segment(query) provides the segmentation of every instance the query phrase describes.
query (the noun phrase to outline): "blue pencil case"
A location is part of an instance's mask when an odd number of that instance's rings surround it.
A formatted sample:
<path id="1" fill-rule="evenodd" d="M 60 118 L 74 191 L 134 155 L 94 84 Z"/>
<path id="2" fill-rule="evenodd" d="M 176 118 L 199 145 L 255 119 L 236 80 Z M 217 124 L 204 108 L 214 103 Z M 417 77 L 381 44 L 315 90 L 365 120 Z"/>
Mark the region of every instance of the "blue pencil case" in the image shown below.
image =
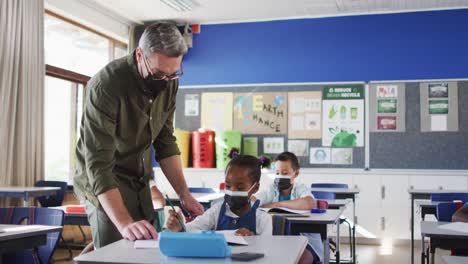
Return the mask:
<path id="1" fill-rule="evenodd" d="M 213 258 L 223 258 L 231 256 L 231 248 L 227 243 L 223 234 L 218 234 L 212 231 L 205 231 L 201 233 L 175 232 L 161 232 L 159 238 L 160 242 L 159 246 L 162 253 L 167 256 L 172 257 L 190 257 Z"/>

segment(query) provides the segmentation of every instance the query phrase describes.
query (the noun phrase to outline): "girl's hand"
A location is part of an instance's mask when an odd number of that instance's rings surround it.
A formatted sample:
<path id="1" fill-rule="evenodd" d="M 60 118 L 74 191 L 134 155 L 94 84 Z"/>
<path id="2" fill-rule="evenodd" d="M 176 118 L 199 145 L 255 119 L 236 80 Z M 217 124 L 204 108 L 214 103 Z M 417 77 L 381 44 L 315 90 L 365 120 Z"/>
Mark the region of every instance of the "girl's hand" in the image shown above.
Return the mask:
<path id="1" fill-rule="evenodd" d="M 246 228 L 242 228 L 238 229 L 235 233 L 236 236 L 254 236 L 255 234 L 248 229 Z"/>
<path id="2" fill-rule="evenodd" d="M 169 210 L 169 214 L 170 214 L 166 223 L 166 227 L 171 231 L 175 232 L 179 232 L 183 229 L 182 228 L 180 225 L 178 219 L 177 221 L 177 217 L 179 217 L 179 219 L 184 219 L 181 212 L 180 211 L 177 213 L 173 210 Z"/>

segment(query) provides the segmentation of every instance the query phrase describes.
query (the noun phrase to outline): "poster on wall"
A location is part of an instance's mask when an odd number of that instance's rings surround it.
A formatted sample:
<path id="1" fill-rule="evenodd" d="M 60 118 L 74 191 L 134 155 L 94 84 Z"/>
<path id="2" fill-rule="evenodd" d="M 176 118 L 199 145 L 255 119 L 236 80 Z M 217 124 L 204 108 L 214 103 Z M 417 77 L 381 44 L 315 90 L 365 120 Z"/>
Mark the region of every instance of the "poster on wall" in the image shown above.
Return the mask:
<path id="1" fill-rule="evenodd" d="M 295 154 L 297 156 L 308 156 L 309 141 L 307 140 L 288 140 L 288 151 Z"/>
<path id="2" fill-rule="evenodd" d="M 262 93 L 238 93 L 234 94 L 233 119 L 234 130 L 242 131 L 242 133 L 249 134 L 262 134 L 266 135 L 285 134 L 287 133 L 287 93 L 267 92 Z M 305 126 L 305 122 L 301 125 Z"/>
<path id="3" fill-rule="evenodd" d="M 436 83 L 434 84 L 428 84 L 428 92 L 429 98 L 448 98 L 449 83 Z"/>
<path id="4" fill-rule="evenodd" d="M 324 88 L 322 106 L 322 117 L 323 121 L 322 130 L 322 146 L 345 147 L 360 147 L 364 146 L 364 85 L 341 85 L 339 86 L 328 86 Z"/>
<path id="5" fill-rule="evenodd" d="M 313 91 L 311 92 L 288 92 L 288 99 L 289 110 L 288 115 L 288 137 L 292 139 L 321 139 L 321 108 L 322 104 L 321 99 L 322 93 L 319 91 Z"/>
<path id="6" fill-rule="evenodd" d="M 202 93 L 201 122 L 201 127 L 203 128 L 215 130 L 217 132 L 228 130 L 232 130 L 232 125 L 233 93 L 227 92 L 223 93 Z"/>
<path id="7" fill-rule="evenodd" d="M 332 159 L 331 157 L 332 163 L 332 164 L 343 165 L 352 165 L 353 163 L 353 152 L 352 148 L 332 148 L 331 153 Z"/>
<path id="8" fill-rule="evenodd" d="M 397 130 L 397 120 L 396 116 L 378 116 L 377 119 L 377 129 L 380 130 L 393 130 L 393 131 Z"/>
<path id="9" fill-rule="evenodd" d="M 245 155 L 251 155 L 257 157 L 258 155 L 258 138 L 256 137 L 244 137 L 243 140 L 243 148 L 242 148 L 244 156 Z"/>
<path id="10" fill-rule="evenodd" d="M 199 94 L 186 94 L 185 97 L 185 116 L 198 116 L 199 114 Z"/>
<path id="11" fill-rule="evenodd" d="M 310 164 L 330 164 L 331 162 L 331 149 L 329 148 L 310 148 Z"/>
<path id="12" fill-rule="evenodd" d="M 284 138 L 282 137 L 265 137 L 263 140 L 263 151 L 264 153 L 273 154 L 279 154 L 283 152 L 284 152 Z"/>

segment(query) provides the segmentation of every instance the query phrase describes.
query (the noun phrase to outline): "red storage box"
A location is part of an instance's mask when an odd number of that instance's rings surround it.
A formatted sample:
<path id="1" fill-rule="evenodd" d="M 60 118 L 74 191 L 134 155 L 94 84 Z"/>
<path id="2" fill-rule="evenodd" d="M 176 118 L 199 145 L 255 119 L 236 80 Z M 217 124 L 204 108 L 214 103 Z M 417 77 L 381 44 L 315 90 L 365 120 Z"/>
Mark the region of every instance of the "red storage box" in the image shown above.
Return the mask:
<path id="1" fill-rule="evenodd" d="M 197 130 L 192 133 L 192 146 L 193 168 L 213 168 L 215 165 L 215 135 L 214 131 L 202 129 Z"/>

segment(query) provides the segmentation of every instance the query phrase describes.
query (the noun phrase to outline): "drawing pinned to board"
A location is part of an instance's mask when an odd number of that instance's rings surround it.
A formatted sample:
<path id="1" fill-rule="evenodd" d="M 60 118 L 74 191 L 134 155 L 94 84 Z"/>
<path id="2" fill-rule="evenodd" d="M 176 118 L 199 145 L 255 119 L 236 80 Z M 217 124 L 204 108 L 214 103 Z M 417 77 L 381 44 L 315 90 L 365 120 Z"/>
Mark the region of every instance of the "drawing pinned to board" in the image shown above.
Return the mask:
<path id="1" fill-rule="evenodd" d="M 234 118 L 233 125 L 236 130 L 241 131 L 246 134 L 287 134 L 287 121 L 286 110 L 287 108 L 286 93 L 266 92 L 264 93 L 238 93 L 234 94 Z"/>
<path id="2" fill-rule="evenodd" d="M 331 162 L 331 149 L 329 148 L 310 148 L 310 164 L 330 164 Z"/>
<path id="3" fill-rule="evenodd" d="M 293 153 L 297 156 L 308 156 L 309 141 L 307 140 L 288 140 L 288 151 Z"/>
<path id="4" fill-rule="evenodd" d="M 448 130 L 447 119 L 448 119 L 447 115 L 430 115 L 431 129 L 431 131 L 446 131 Z"/>
<path id="5" fill-rule="evenodd" d="M 377 129 L 380 130 L 396 130 L 397 128 L 396 116 L 378 116 L 377 119 Z"/>
<path id="6" fill-rule="evenodd" d="M 436 83 L 434 84 L 428 84 L 428 92 L 429 98 L 448 98 L 449 83 Z"/>
<path id="7" fill-rule="evenodd" d="M 263 151 L 264 153 L 275 154 L 279 154 L 283 152 L 284 152 L 284 138 L 282 137 L 267 137 L 263 138 Z"/>
<path id="8" fill-rule="evenodd" d="M 377 91 L 377 98 L 397 98 L 398 94 L 398 86 L 396 85 L 379 85 L 376 87 Z"/>
<path id="9" fill-rule="evenodd" d="M 429 114 L 447 114 L 448 112 L 449 106 L 448 108 L 449 101 L 447 100 L 430 100 L 429 103 Z"/>
<path id="10" fill-rule="evenodd" d="M 317 139 L 321 138 L 321 124 L 322 120 L 321 113 L 321 92 L 317 91 L 313 91 L 309 92 L 292 92 L 288 93 L 289 106 L 288 119 L 288 137 L 291 139 Z"/>
<path id="11" fill-rule="evenodd" d="M 344 85 L 342 86 L 328 86 L 324 88 L 323 99 L 322 117 L 323 121 L 322 130 L 322 146 L 345 147 L 364 147 L 364 89 L 363 85 Z"/>
<path id="12" fill-rule="evenodd" d="M 202 93 L 202 106 L 201 127 L 214 130 L 217 132 L 228 130 L 232 130 L 233 102 L 233 93 L 228 92 L 224 93 Z"/>
<path id="13" fill-rule="evenodd" d="M 331 151 L 331 162 L 332 164 L 343 165 L 349 165 L 353 164 L 353 152 L 352 148 L 332 148 Z"/>
<path id="14" fill-rule="evenodd" d="M 251 155 L 257 157 L 258 155 L 258 138 L 256 137 L 244 137 L 243 140 L 243 154 L 246 155 Z"/>
<path id="15" fill-rule="evenodd" d="M 395 99 L 379 99 L 377 103 L 377 112 L 380 113 L 396 113 L 397 111 L 397 100 Z"/>
<path id="16" fill-rule="evenodd" d="M 198 116 L 199 114 L 199 94 L 186 94 L 185 97 L 185 116 Z"/>

